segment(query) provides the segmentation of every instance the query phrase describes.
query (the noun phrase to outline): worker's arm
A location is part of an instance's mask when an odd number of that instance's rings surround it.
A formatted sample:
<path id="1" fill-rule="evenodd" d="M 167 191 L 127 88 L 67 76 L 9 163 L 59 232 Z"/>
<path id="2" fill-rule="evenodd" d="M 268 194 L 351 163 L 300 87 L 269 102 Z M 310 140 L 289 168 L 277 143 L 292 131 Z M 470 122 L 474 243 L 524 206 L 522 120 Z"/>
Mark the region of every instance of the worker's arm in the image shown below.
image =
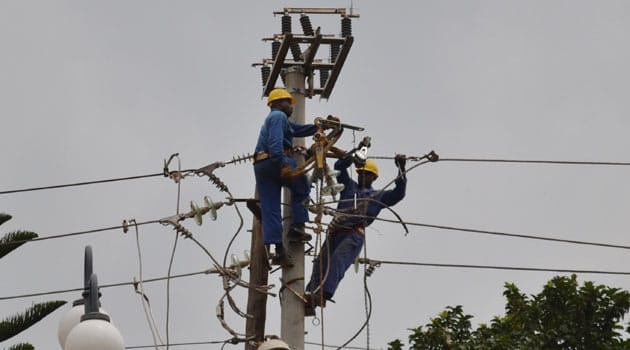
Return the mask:
<path id="1" fill-rule="evenodd" d="M 340 194 L 341 198 L 346 198 L 354 193 L 354 188 L 355 184 L 350 177 L 347 169 L 351 166 L 353 159 L 351 154 L 347 154 L 337 160 L 334 165 L 334 169 L 340 171 L 340 174 L 336 178 L 338 183 L 344 184 L 344 190 Z"/>
<path id="2" fill-rule="evenodd" d="M 289 121 L 290 127 L 292 128 L 294 137 L 304 137 L 313 135 L 317 131 L 317 127 L 313 124 L 300 124 Z"/>
<path id="3" fill-rule="evenodd" d="M 406 193 L 406 189 L 407 181 L 405 169 L 406 163 L 406 156 L 401 154 L 400 154 L 395 157 L 395 163 L 399 171 L 398 176 L 395 181 L 395 187 L 393 190 L 385 191 L 381 197 L 380 201 L 389 206 L 394 205 L 403 199 Z"/>

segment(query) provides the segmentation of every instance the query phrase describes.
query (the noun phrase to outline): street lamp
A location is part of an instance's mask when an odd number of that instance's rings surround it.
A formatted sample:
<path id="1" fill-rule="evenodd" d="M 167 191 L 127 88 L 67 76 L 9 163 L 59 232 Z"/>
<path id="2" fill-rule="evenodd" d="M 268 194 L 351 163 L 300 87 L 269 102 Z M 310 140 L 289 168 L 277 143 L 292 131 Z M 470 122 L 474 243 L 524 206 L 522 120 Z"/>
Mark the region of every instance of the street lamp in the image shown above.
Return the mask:
<path id="1" fill-rule="evenodd" d="M 258 346 L 257 350 L 290 350 L 290 348 L 287 343 L 280 339 L 269 339 Z"/>
<path id="2" fill-rule="evenodd" d="M 109 315 L 99 312 L 98 282 L 96 274 L 92 274 L 90 278 L 90 289 L 89 294 L 85 301 L 85 314 L 81 316 L 81 322 L 72 329 L 68 335 L 65 344 L 64 350 L 124 350 L 125 347 L 123 338 L 117 328 L 111 324 Z"/>
<path id="3" fill-rule="evenodd" d="M 84 264 L 84 290 L 82 294 L 83 298 L 73 301 L 73 308 L 66 312 L 59 323 L 58 334 L 58 340 L 61 348 L 67 350 L 66 343 L 68 336 L 75 327 L 80 324 L 83 315 L 87 313 L 87 304 L 91 296 L 94 295 L 97 301 L 91 305 L 96 305 L 98 313 L 109 316 L 105 310 L 99 307 L 100 305 L 99 299 L 100 295 L 96 281 L 94 284 L 94 292 L 92 289 L 91 277 L 93 274 L 93 262 L 92 249 L 89 245 L 85 247 Z M 85 347 L 84 350 L 117 349 L 115 348 Z M 95 326 L 89 326 L 92 327 L 99 327 L 101 322 L 100 322 Z"/>

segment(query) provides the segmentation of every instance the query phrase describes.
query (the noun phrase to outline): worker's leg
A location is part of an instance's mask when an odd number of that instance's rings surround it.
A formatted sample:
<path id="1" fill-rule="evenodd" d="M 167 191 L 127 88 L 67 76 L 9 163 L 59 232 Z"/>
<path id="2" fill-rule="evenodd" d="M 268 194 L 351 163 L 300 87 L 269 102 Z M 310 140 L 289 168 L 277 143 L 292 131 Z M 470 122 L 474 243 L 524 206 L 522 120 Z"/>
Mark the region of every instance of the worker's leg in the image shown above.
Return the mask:
<path id="1" fill-rule="evenodd" d="M 337 235 L 343 237 L 343 238 L 330 253 L 330 265 L 323 289 L 324 294 L 327 298 L 331 298 L 334 294 L 347 269 L 352 265 L 356 257 L 360 254 L 364 241 L 364 236 L 357 233 L 345 233 Z"/>
<path id="2" fill-rule="evenodd" d="M 292 221 L 293 224 L 302 224 L 308 221 L 308 211 L 306 205 L 310 192 L 310 188 L 306 175 L 301 175 L 288 180 L 286 180 L 282 183 L 291 190 L 291 199 Z M 296 164 L 295 160 L 291 159 L 289 165 L 294 169 L 296 168 Z"/>
<path id="3" fill-rule="evenodd" d="M 339 241 L 335 239 L 335 235 L 331 235 L 326 239 L 322 245 L 320 253 L 314 260 L 310 282 L 306 285 L 306 291 L 313 292 L 319 288 L 321 290 L 320 286 L 322 277 L 323 275 L 325 278 L 328 267 L 328 258 L 333 251 L 335 247 L 335 243 Z"/>
<path id="4" fill-rule="evenodd" d="M 257 186 L 262 212 L 263 239 L 265 245 L 276 244 L 282 244 L 282 227 L 281 204 L 281 184 L 278 167 L 270 160 L 265 160 L 255 164 L 254 167 Z"/>

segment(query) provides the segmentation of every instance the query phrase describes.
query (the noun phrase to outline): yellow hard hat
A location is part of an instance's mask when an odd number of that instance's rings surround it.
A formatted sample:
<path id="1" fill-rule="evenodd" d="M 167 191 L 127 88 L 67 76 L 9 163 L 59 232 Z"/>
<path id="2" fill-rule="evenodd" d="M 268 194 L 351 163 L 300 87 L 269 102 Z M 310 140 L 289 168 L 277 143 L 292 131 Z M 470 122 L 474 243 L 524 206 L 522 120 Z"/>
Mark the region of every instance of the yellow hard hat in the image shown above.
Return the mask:
<path id="1" fill-rule="evenodd" d="M 373 160 L 368 159 L 363 167 L 359 168 L 356 169 L 357 172 L 361 171 L 365 171 L 370 172 L 376 176 L 377 177 L 379 176 L 378 172 L 378 168 L 376 164 Z"/>
<path id="2" fill-rule="evenodd" d="M 273 101 L 283 99 L 290 99 L 290 101 L 291 105 L 295 104 L 296 100 L 295 99 L 286 89 L 280 88 L 275 88 L 269 93 L 268 98 L 267 105 L 270 106 Z"/>

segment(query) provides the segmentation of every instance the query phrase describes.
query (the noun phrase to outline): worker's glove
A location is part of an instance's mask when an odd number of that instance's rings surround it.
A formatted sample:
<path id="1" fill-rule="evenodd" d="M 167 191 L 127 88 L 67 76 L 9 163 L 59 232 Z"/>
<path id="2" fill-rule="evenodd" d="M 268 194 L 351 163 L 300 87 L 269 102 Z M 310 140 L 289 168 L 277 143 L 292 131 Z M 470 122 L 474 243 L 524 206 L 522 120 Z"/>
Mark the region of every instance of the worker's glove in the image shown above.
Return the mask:
<path id="1" fill-rule="evenodd" d="M 353 160 L 354 164 L 357 169 L 362 168 L 364 167 L 366 163 L 366 159 L 359 157 L 355 154 L 353 154 Z"/>
<path id="2" fill-rule="evenodd" d="M 338 118 L 334 116 L 330 115 L 325 119 L 324 119 L 320 117 L 316 117 L 314 123 L 317 127 L 319 127 L 323 129 L 330 129 L 335 128 L 340 121 L 339 118 Z"/>
<path id="3" fill-rule="evenodd" d="M 288 164 L 283 164 L 281 167 L 280 171 L 280 175 L 281 179 L 286 180 L 290 180 L 300 175 L 299 171 L 290 167 Z"/>
<path id="4" fill-rule="evenodd" d="M 402 154 L 397 154 L 394 159 L 395 161 L 396 166 L 402 171 L 404 172 L 405 171 L 406 161 L 406 155 Z"/>
<path id="5" fill-rule="evenodd" d="M 332 115 L 328 115 L 326 119 L 326 120 L 337 123 L 337 124 L 340 123 L 340 118 L 337 117 Z"/>
<path id="6" fill-rule="evenodd" d="M 371 146 L 371 137 L 367 136 L 362 139 L 357 147 L 357 149 L 360 149 L 364 147 L 370 148 Z"/>

